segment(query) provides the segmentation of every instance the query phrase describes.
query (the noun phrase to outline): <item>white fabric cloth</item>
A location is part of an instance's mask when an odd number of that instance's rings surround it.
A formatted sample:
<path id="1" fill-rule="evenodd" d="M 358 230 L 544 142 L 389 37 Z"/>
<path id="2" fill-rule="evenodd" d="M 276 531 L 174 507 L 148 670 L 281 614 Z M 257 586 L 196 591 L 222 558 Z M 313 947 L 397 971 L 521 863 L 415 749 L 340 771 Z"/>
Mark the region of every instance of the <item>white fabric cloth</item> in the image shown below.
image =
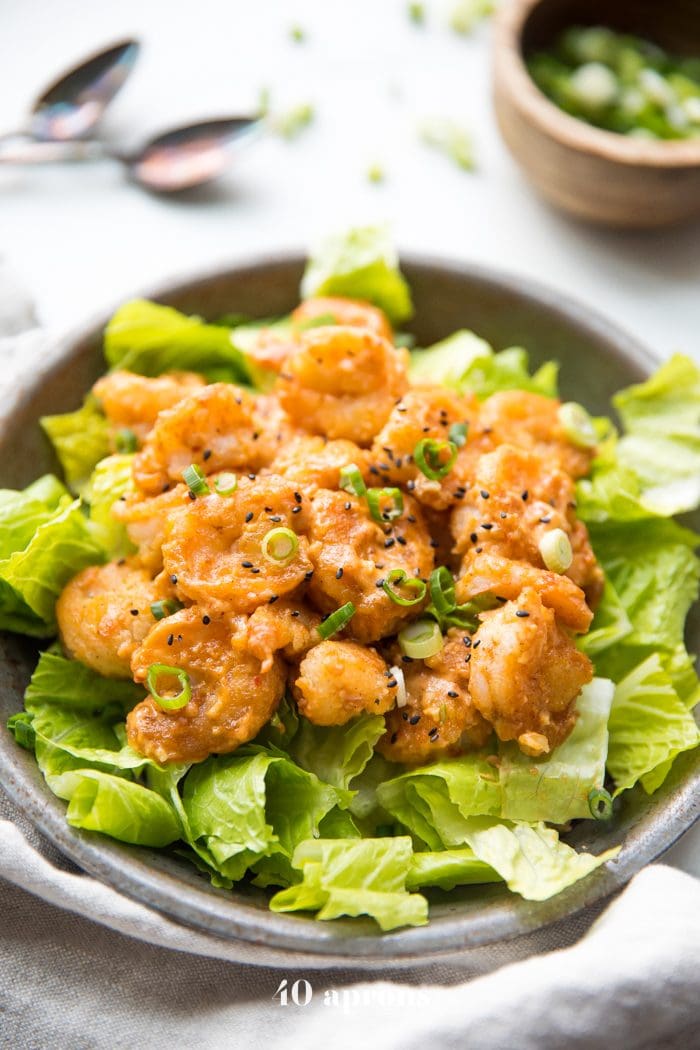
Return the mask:
<path id="1" fill-rule="evenodd" d="M 234 1046 L 283 1050 L 369 1047 L 409 1050 L 430 1044 L 432 1050 L 469 1046 L 471 1050 L 590 1048 L 686 1048 L 697 1044 L 700 1019 L 700 881 L 671 868 L 656 865 L 641 873 L 601 917 L 599 907 L 518 940 L 461 952 L 447 960 L 416 967 L 374 969 L 370 983 L 362 969 L 313 969 L 293 954 L 285 966 L 259 946 L 228 941 L 191 930 L 125 897 L 83 873 L 46 841 L 0 790 L 0 1050 L 125 1050 L 138 1044 L 153 1050 L 220 1050 Z M 32 319 L 31 305 L 15 293 L 0 299 L 0 337 L 3 303 L 11 305 L 0 340 L 0 393 L 16 391 L 39 353 L 46 357 L 46 339 L 35 329 L 18 336 L 12 334 Z"/>

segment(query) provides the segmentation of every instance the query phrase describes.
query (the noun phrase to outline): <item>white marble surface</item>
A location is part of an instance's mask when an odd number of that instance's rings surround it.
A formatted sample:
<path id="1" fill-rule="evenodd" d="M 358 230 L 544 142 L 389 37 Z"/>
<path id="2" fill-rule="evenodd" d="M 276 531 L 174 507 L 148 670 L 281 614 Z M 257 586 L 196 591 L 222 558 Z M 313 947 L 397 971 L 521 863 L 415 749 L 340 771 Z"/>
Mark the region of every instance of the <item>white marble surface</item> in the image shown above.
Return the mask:
<path id="1" fill-rule="evenodd" d="M 115 141 L 133 144 L 159 129 L 185 120 L 252 109 L 265 85 L 280 108 L 311 100 L 318 110 L 315 124 L 294 144 L 269 139 L 245 157 L 235 171 L 213 189 L 186 200 L 155 199 L 131 185 L 109 164 L 27 170 L 0 168 L 0 250 L 36 295 L 40 319 L 53 329 L 69 326 L 143 287 L 170 276 L 280 248 L 302 248 L 327 230 L 388 218 L 401 248 L 475 261 L 539 279 L 590 304 L 648 343 L 661 358 L 680 348 L 700 358 L 700 226 L 650 234 L 604 232 L 584 227 L 550 210 L 531 193 L 499 140 L 490 103 L 488 25 L 465 40 L 448 31 L 445 19 L 450 0 L 426 0 L 427 26 L 411 25 L 405 0 L 197 0 L 124 0 L 110 4 L 78 0 L 3 0 L 0 9 L 2 52 L 0 127 L 15 128 L 38 88 L 82 55 L 126 34 L 138 34 L 145 46 L 136 72 L 111 110 L 103 130 Z M 416 126 L 421 116 L 448 115 L 473 128 L 480 168 L 468 175 L 417 141 Z M 685 838 L 673 859 L 700 875 L 700 832 Z M 365 177 L 372 162 L 386 169 L 386 182 L 375 187 Z M 294 45 L 288 31 L 296 23 L 306 30 L 306 42 Z"/>

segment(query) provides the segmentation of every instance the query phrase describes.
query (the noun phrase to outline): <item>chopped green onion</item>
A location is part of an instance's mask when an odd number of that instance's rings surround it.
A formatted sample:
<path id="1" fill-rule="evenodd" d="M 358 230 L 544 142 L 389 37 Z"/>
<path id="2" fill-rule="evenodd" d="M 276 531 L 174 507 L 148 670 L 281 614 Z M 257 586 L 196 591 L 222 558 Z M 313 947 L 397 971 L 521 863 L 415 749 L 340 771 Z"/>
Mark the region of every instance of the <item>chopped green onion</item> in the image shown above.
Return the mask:
<path id="1" fill-rule="evenodd" d="M 425 619 L 418 619 L 401 630 L 398 635 L 399 645 L 404 655 L 417 659 L 426 659 L 440 652 L 443 646 L 443 639 L 438 624 L 431 620 Z"/>
<path id="2" fill-rule="evenodd" d="M 456 600 L 454 580 L 451 573 L 444 565 L 433 570 L 429 579 L 431 601 L 438 614 L 443 615 L 453 611 L 456 606 Z"/>
<path id="3" fill-rule="evenodd" d="M 468 431 L 468 424 L 465 422 L 459 422 L 451 425 L 448 432 L 449 441 L 451 442 L 459 448 L 463 447 L 466 444 Z"/>
<path id="4" fill-rule="evenodd" d="M 557 573 L 564 573 L 571 565 L 573 558 L 572 548 L 569 538 L 564 530 L 558 528 L 545 532 L 539 544 L 539 550 L 547 570 Z"/>
<path id="5" fill-rule="evenodd" d="M 406 607 L 418 604 L 426 595 L 427 587 L 424 581 L 418 578 L 409 578 L 404 569 L 396 568 L 391 570 L 382 585 L 385 592 L 392 601 L 398 605 Z M 415 595 L 411 598 L 404 598 L 391 584 L 397 584 Z"/>
<path id="6" fill-rule="evenodd" d="M 597 443 L 597 436 L 592 419 L 584 407 L 575 402 L 568 402 L 561 405 L 558 411 L 559 421 L 568 439 L 576 446 L 582 448 L 593 448 Z"/>
<path id="7" fill-rule="evenodd" d="M 446 476 L 452 468 L 457 457 L 458 449 L 456 444 L 451 441 L 443 441 L 428 438 L 420 440 L 414 450 L 413 456 L 416 464 L 424 475 L 431 480 L 440 480 Z"/>
<path id="8" fill-rule="evenodd" d="M 224 472 L 217 477 L 214 483 L 214 487 L 217 494 L 224 496 L 232 494 L 237 488 L 238 483 L 236 474 L 228 472 Z"/>
<path id="9" fill-rule="evenodd" d="M 150 606 L 152 614 L 156 620 L 160 620 L 174 614 L 184 607 L 182 603 L 175 599 L 165 599 L 153 602 Z"/>
<path id="10" fill-rule="evenodd" d="M 191 493 L 196 496 L 208 495 L 210 491 L 205 476 L 199 467 L 194 464 L 190 464 L 185 470 L 182 475 L 183 479 L 187 485 Z"/>
<path id="11" fill-rule="evenodd" d="M 350 601 L 339 608 L 317 627 L 317 630 L 322 639 L 326 640 L 334 634 L 341 630 L 350 622 L 356 611 L 355 605 Z"/>
<path id="12" fill-rule="evenodd" d="M 185 670 L 173 666 L 162 664 L 152 664 L 149 668 L 146 681 L 147 687 L 154 700 L 165 710 L 177 710 L 185 707 L 191 698 L 191 686 L 189 676 Z M 165 696 L 158 692 L 157 683 L 160 676 L 171 676 L 177 679 L 181 688 L 179 693 L 174 696 Z"/>
<path id="13" fill-rule="evenodd" d="M 138 439 L 134 431 L 128 428 L 118 430 L 115 436 L 115 447 L 117 452 L 121 454 L 128 454 L 136 452 L 138 448 Z"/>
<path id="14" fill-rule="evenodd" d="M 366 495 L 367 489 L 359 469 L 356 465 L 351 463 L 341 468 L 339 478 L 339 486 L 342 490 L 360 497 Z"/>
<path id="15" fill-rule="evenodd" d="M 590 790 L 588 797 L 588 801 L 591 814 L 597 820 L 608 820 L 612 816 L 613 810 L 613 801 L 609 792 L 602 788 Z"/>
<path id="16" fill-rule="evenodd" d="M 379 523 L 392 521 L 400 517 L 403 512 L 404 506 L 403 495 L 400 489 L 391 487 L 385 488 L 372 488 L 366 491 L 367 501 L 372 518 Z M 383 500 L 392 501 L 388 508 Z"/>
<path id="17" fill-rule="evenodd" d="M 477 630 L 480 624 L 480 614 L 485 611 L 496 607 L 500 604 L 495 596 L 487 592 L 444 612 L 439 612 L 432 601 L 425 611 L 436 619 L 442 631 L 446 631 L 450 627 L 456 627 L 472 633 Z"/>
<path id="18" fill-rule="evenodd" d="M 278 565 L 283 565 L 289 563 L 297 552 L 299 543 L 298 538 L 294 531 L 287 527 L 277 527 L 270 530 L 265 536 L 262 542 L 262 553 L 267 560 Z"/>

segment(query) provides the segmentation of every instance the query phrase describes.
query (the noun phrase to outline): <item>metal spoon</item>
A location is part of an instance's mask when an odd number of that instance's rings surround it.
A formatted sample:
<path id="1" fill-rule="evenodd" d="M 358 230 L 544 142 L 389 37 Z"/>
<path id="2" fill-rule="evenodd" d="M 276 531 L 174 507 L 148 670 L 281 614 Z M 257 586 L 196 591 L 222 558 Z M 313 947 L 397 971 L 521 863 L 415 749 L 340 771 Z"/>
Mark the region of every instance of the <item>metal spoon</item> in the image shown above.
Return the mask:
<path id="1" fill-rule="evenodd" d="M 93 55 L 52 83 L 34 103 L 25 128 L 0 136 L 0 142 L 31 138 L 42 141 L 59 142 L 82 138 L 87 135 L 100 119 L 104 111 L 128 78 L 139 55 L 140 45 L 135 39 L 126 39 Z"/>
<path id="2" fill-rule="evenodd" d="M 233 117 L 206 121 L 187 125 L 164 132 L 149 141 L 139 150 L 131 154 L 118 151 L 97 140 L 36 142 L 21 142 L 0 150 L 0 163 L 25 164 L 111 159 L 123 164 L 133 180 L 147 189 L 162 193 L 179 191 L 208 183 L 223 174 L 241 148 L 258 138 L 265 124 L 260 117 Z"/>

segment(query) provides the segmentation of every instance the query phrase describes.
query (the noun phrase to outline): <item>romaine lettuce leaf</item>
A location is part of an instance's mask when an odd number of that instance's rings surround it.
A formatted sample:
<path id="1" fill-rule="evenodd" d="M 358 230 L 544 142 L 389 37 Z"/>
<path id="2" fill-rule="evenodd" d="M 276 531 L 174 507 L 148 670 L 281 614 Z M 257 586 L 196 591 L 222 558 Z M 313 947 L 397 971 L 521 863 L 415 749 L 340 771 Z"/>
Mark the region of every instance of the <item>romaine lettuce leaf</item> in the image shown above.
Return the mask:
<path id="1" fill-rule="evenodd" d="M 356 228 L 343 235 L 332 236 L 323 241 L 308 261 L 301 285 L 302 298 L 307 299 L 314 296 L 338 296 L 367 301 L 382 309 L 394 327 L 412 317 L 413 309 L 409 288 L 398 267 L 398 258 L 385 226 Z"/>
<path id="2" fill-rule="evenodd" d="M 700 741 L 698 729 L 692 714 L 673 688 L 669 676 L 663 667 L 658 653 L 653 653 L 617 684 L 609 722 L 609 738 L 608 769 L 616 784 L 617 794 L 641 780 L 643 785 L 650 793 L 659 786 L 670 768 L 670 763 L 681 752 L 697 746 Z"/>
<path id="3" fill-rule="evenodd" d="M 55 633 L 55 603 L 62 589 L 72 576 L 88 565 L 103 562 L 104 551 L 97 541 L 90 525 L 83 512 L 78 500 L 64 507 L 60 507 L 51 517 L 37 528 L 32 539 L 23 550 L 17 551 L 0 561 L 0 628 L 37 636 L 49 636 Z"/>
<path id="4" fill-rule="evenodd" d="M 610 580 L 606 578 L 603 593 L 596 609 L 592 623 L 588 633 L 578 638 L 577 643 L 580 649 L 592 658 L 616 645 L 632 633 L 632 624 L 618 594 Z"/>
<path id="5" fill-rule="evenodd" d="M 468 848 L 460 849 L 443 850 L 435 852 L 418 852 L 413 854 L 406 884 L 407 889 L 417 889 L 427 886 L 435 886 L 448 891 L 459 885 L 479 884 L 502 881 L 501 876 L 487 864 L 477 859 L 472 850 Z"/>
<path id="6" fill-rule="evenodd" d="M 125 526 L 113 517 L 111 511 L 114 502 L 133 489 L 132 467 L 134 455 L 120 454 L 106 457 L 98 463 L 83 493 L 83 497 L 90 509 L 90 520 L 94 522 L 96 527 L 96 535 L 110 558 L 114 559 L 127 556 L 135 552 L 136 548 L 128 538 Z"/>
<path id="7" fill-rule="evenodd" d="M 460 387 L 469 368 L 476 362 L 482 364 L 490 360 L 494 355 L 493 347 L 470 330 L 461 329 L 426 349 L 416 349 L 411 354 L 410 376 L 414 380 L 423 380 L 456 388 Z"/>
<path id="8" fill-rule="evenodd" d="M 127 370 L 148 376 L 156 376 L 168 371 L 181 370 L 198 372 L 213 381 L 225 381 L 247 384 L 255 384 L 255 369 L 253 363 L 234 344 L 231 328 L 205 323 L 200 317 L 184 315 L 173 308 L 145 300 L 134 300 L 125 304 L 114 314 L 105 331 L 104 342 L 105 357 L 111 367 Z"/>
<path id="9" fill-rule="evenodd" d="M 365 715 L 353 720 L 346 725 L 330 727 L 315 726 L 306 719 L 300 717 L 298 730 L 288 749 L 293 760 L 304 769 L 314 774 L 321 780 L 338 788 L 346 789 L 352 780 L 360 774 L 372 757 L 374 746 L 385 730 L 384 717 Z"/>
<path id="10" fill-rule="evenodd" d="M 107 679 L 78 661 L 68 659 L 53 649 L 49 649 L 41 654 L 25 694 L 24 705 L 27 712 L 34 713 L 46 704 L 58 704 L 79 713 L 101 714 L 107 711 L 114 714 L 113 721 L 119 721 L 124 713 L 145 696 L 144 688 L 131 681 Z"/>
<path id="11" fill-rule="evenodd" d="M 66 482 L 74 493 L 80 493 L 98 462 L 109 454 L 109 440 L 110 426 L 93 395 L 88 395 L 81 408 L 73 412 L 43 417 L 40 422 L 43 429 L 51 441 L 62 467 Z"/>
<path id="12" fill-rule="evenodd" d="M 398 838 L 333 840 L 316 839 L 303 842 L 295 849 L 292 861 L 293 867 L 301 871 L 302 881 L 275 894 L 270 902 L 270 909 L 277 912 L 300 911 L 316 911 L 318 920 L 327 920 L 343 916 L 370 915 L 384 931 L 407 925 L 421 925 L 427 922 L 428 903 L 422 895 L 409 893 L 405 887 L 411 864 L 412 850 L 410 837 L 403 836 Z"/>
<path id="13" fill-rule="evenodd" d="M 52 475 L 45 475 L 23 490 L 0 490 L 0 558 L 6 558 L 15 552 L 23 550 L 30 542 L 37 528 L 48 521 L 59 508 L 70 503 L 71 499 L 64 485 Z"/>

